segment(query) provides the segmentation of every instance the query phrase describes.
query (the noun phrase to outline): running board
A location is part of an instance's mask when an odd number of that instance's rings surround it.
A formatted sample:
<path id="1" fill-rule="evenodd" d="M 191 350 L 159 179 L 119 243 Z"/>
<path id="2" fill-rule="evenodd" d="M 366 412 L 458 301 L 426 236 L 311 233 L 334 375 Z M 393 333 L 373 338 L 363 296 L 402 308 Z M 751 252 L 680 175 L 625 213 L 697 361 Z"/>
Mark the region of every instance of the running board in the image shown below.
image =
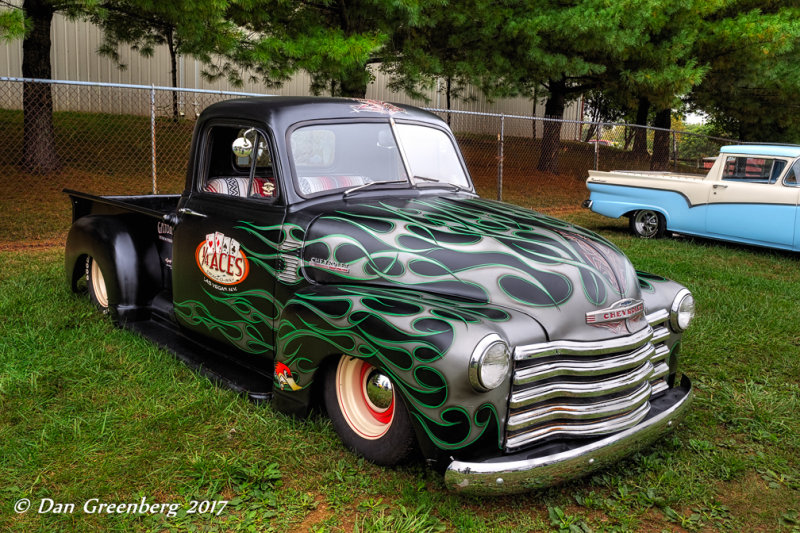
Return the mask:
<path id="1" fill-rule="evenodd" d="M 272 366 L 265 357 L 263 365 L 247 364 L 243 361 L 192 339 L 177 327 L 168 322 L 159 320 L 154 314 L 152 319 L 124 323 L 123 327 L 144 337 L 170 352 L 193 369 L 205 376 L 217 384 L 246 395 L 252 400 L 258 402 L 270 401 L 272 395 L 272 385 L 273 381 Z"/>

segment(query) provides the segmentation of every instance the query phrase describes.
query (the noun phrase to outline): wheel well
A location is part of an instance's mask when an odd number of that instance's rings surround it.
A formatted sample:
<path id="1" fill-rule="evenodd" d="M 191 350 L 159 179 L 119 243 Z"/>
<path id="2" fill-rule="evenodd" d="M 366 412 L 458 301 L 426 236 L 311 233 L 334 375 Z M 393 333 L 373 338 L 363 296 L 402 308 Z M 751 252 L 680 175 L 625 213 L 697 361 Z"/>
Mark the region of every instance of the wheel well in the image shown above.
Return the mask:
<path id="1" fill-rule="evenodd" d="M 78 293 L 82 293 L 87 290 L 86 281 L 86 262 L 88 258 L 88 254 L 80 254 L 75 260 L 72 266 L 72 273 L 70 277 L 70 286 L 72 291 Z"/>
<path id="2" fill-rule="evenodd" d="M 321 360 L 314 374 L 314 378 L 312 384 L 309 406 L 309 411 L 316 411 L 327 415 L 324 404 L 323 396 L 324 392 L 324 377 L 331 367 L 336 365 L 343 354 L 334 353 L 324 356 Z"/>

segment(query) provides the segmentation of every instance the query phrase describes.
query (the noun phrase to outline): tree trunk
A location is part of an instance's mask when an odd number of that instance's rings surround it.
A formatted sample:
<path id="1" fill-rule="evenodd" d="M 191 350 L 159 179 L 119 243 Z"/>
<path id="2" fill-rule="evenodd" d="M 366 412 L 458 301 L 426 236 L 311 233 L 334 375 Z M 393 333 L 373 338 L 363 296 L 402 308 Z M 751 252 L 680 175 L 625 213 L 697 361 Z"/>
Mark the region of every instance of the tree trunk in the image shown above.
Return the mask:
<path id="1" fill-rule="evenodd" d="M 589 123 L 586 132 L 585 136 L 584 136 L 582 141 L 587 142 L 592 139 L 593 139 L 597 131 L 598 122 L 594 121 Z"/>
<path id="2" fill-rule="evenodd" d="M 555 121 L 544 121 L 540 158 L 536 169 L 543 172 L 558 173 L 558 156 L 561 144 L 561 122 Z M 549 94 L 545 106 L 545 118 L 563 119 L 566 97 L 566 81 L 562 79 L 554 81 L 552 79 L 548 84 Z"/>
<path id="3" fill-rule="evenodd" d="M 174 42 L 174 31 L 170 28 L 166 33 L 168 49 L 170 58 L 170 67 L 171 83 L 173 88 L 178 88 L 177 77 L 177 54 Z M 173 119 L 176 123 L 179 119 L 179 115 L 178 96 L 177 91 L 172 91 L 172 105 Z"/>
<path id="4" fill-rule="evenodd" d="M 648 156 L 647 143 L 647 129 L 643 127 L 634 127 L 633 144 L 633 148 L 632 152 L 638 156 L 644 158 Z M 647 126 L 648 118 L 650 107 L 650 101 L 646 98 L 640 98 L 638 104 L 635 122 L 637 126 Z"/>
<path id="5" fill-rule="evenodd" d="M 638 128 L 629 126 L 626 126 L 624 134 L 624 149 L 626 152 L 629 148 L 635 134 Z"/>
<path id="6" fill-rule="evenodd" d="M 56 149 L 53 119 L 53 103 L 50 83 L 42 83 L 24 82 L 23 87 L 24 139 L 23 144 L 22 167 L 31 173 L 44 174 L 58 170 L 61 165 Z M 24 78 L 51 79 L 50 49 L 51 45 L 51 25 L 54 9 L 44 0 L 24 0 L 23 9 L 31 24 L 29 33 L 23 39 L 23 53 L 22 74 Z"/>
<path id="7" fill-rule="evenodd" d="M 653 152 L 653 156 L 651 160 L 651 170 L 668 170 L 669 166 L 669 157 L 670 149 L 669 145 L 670 137 L 669 129 L 671 125 L 671 109 L 665 109 L 658 112 L 655 117 L 654 126 L 657 128 L 664 128 L 655 130 L 654 135 Z"/>

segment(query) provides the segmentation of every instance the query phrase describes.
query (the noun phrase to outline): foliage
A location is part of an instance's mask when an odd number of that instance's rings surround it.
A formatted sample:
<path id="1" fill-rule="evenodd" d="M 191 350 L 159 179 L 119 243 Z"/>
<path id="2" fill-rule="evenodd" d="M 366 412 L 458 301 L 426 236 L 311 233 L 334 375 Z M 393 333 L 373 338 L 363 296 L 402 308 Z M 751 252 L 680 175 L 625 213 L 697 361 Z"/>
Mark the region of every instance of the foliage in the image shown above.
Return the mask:
<path id="1" fill-rule="evenodd" d="M 235 46 L 242 36 L 238 28 L 226 19 L 229 0 L 172 0 L 168 2 L 156 0 L 107 0 L 88 12 L 92 21 L 103 30 L 104 40 L 98 52 L 111 58 L 122 68 L 126 67 L 120 60 L 118 49 L 123 44 L 127 44 L 144 56 L 152 56 L 156 46 L 165 45 L 169 53 L 171 81 L 173 87 L 177 87 L 177 55 L 190 55 L 207 64 L 212 62 L 212 54 L 221 53 Z M 177 93 L 173 93 L 173 116 L 178 117 Z"/>
<path id="2" fill-rule="evenodd" d="M 366 87 L 373 77 L 368 65 L 388 61 L 398 50 L 396 41 L 403 32 L 419 23 L 422 2 L 418 0 L 358 0 L 350 2 L 296 2 L 284 0 L 240 0 L 231 4 L 228 16 L 241 27 L 248 30 L 250 38 L 227 55 L 231 62 L 221 66 L 212 74 L 234 76 L 237 66 L 253 70 L 266 82 L 280 82 L 298 70 L 305 70 L 311 77 L 311 89 L 316 95 L 326 91 L 333 95 L 365 97 Z"/>
<path id="3" fill-rule="evenodd" d="M 706 157 L 713 157 L 717 155 L 720 147 L 724 142 L 721 138 L 729 138 L 733 137 L 726 132 L 722 131 L 713 124 L 710 123 L 706 124 L 700 124 L 688 125 L 683 128 L 689 135 L 678 135 L 678 151 L 680 159 L 700 159 Z"/>
<path id="4" fill-rule="evenodd" d="M 167 45 L 171 53 L 194 56 L 202 61 L 211 61 L 211 52 L 227 49 L 238 36 L 235 26 L 225 20 L 225 13 L 229 3 L 227 0 L 178 0 L 167 2 L 147 0 L 108 0 L 100 4 L 97 9 L 91 12 L 92 21 L 100 26 L 104 33 L 104 41 L 99 52 L 119 62 L 118 46 L 126 43 L 145 56 L 152 56 L 156 46 Z"/>
<path id="5" fill-rule="evenodd" d="M 5 9 L 0 9 L 0 41 L 11 40 L 21 37 L 25 32 L 24 18 L 22 10 L 17 8 L 7 8 Z M 6 2 L 0 2 L 0 5 L 4 5 Z"/>
<path id="6" fill-rule="evenodd" d="M 709 72 L 687 97 L 691 105 L 708 113 L 715 124 L 735 133 L 744 140 L 780 142 L 800 142 L 800 111 L 795 104 L 800 85 L 800 1 L 778 1 L 756 2 L 749 0 L 730 0 L 713 16 L 706 20 L 702 32 L 696 42 L 694 54 L 711 68 Z"/>

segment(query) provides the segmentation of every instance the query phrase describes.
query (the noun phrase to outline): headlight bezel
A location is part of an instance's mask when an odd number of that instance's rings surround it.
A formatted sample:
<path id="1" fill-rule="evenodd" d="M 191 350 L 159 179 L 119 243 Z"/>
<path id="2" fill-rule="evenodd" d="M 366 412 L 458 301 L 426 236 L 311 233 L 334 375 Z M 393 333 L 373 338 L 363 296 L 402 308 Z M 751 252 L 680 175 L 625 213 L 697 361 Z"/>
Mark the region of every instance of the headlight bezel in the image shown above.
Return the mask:
<path id="1" fill-rule="evenodd" d="M 497 388 L 505 382 L 511 368 L 511 360 L 512 354 L 509 346 L 499 335 L 494 333 L 486 336 L 478 342 L 470 358 L 469 365 L 469 380 L 472 387 L 479 392 L 488 392 Z M 487 361 L 487 358 L 494 358 L 502 354 L 504 366 L 500 372 L 495 371 L 489 375 L 487 364 L 496 364 L 497 361 Z M 499 355 L 497 349 L 503 349 Z"/>
<path id="2" fill-rule="evenodd" d="M 680 333 L 686 331 L 695 317 L 696 311 L 696 304 L 693 295 L 688 289 L 684 288 L 677 293 L 670 308 L 670 325 L 673 331 Z"/>

